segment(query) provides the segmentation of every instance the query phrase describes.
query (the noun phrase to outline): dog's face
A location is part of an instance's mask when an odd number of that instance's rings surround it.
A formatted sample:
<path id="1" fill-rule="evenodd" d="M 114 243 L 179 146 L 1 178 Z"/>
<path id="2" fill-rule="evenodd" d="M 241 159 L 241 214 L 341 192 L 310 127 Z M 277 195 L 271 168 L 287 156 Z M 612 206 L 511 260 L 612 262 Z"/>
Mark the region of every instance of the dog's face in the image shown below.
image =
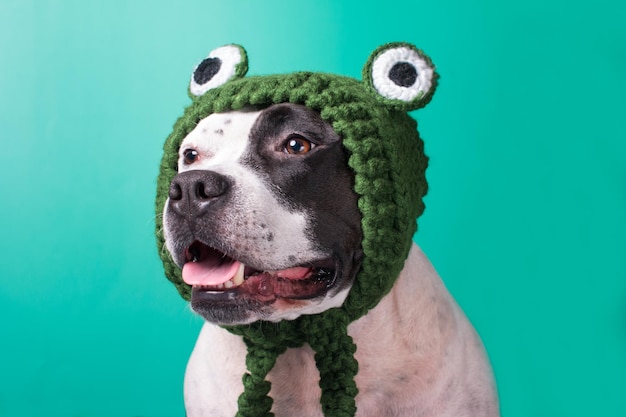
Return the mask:
<path id="1" fill-rule="evenodd" d="M 276 321 L 295 318 L 303 314 L 314 314 L 343 304 L 362 261 L 360 216 L 353 184 L 354 180 L 341 139 L 317 113 L 304 106 L 292 104 L 277 104 L 264 109 L 211 114 L 200 122 L 185 138 L 180 146 L 178 172 L 172 181 L 164 210 L 164 232 L 167 248 L 176 264 L 182 268 L 183 281 L 192 286 L 191 307 L 209 321 L 219 324 L 242 324 L 260 320 Z"/>

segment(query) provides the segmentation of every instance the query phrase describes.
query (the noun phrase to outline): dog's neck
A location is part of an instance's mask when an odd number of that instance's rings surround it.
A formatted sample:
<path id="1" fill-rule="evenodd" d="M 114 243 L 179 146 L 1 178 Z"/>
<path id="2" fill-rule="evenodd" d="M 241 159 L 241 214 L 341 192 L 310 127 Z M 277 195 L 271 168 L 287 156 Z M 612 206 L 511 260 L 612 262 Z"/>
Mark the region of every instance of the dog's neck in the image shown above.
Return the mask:
<path id="1" fill-rule="evenodd" d="M 390 293 L 382 299 L 378 305 L 366 315 L 349 326 L 349 333 L 361 351 L 367 350 L 370 354 L 375 349 L 382 349 L 380 353 L 387 355 L 388 346 L 396 345 L 401 341 L 405 347 L 414 347 L 427 353 L 429 349 L 439 349 L 440 337 L 433 337 L 431 328 L 435 322 L 442 336 L 454 331 L 454 325 L 458 308 L 431 264 L 419 247 L 413 244 L 403 269 Z"/>
<path id="2" fill-rule="evenodd" d="M 359 409 L 368 411 L 367 416 L 391 416 L 390 404 L 408 409 L 450 411 L 436 415 L 458 415 L 454 406 L 468 400 L 464 397 L 478 391 L 483 395 L 491 388 L 489 381 L 482 381 L 474 377 L 486 363 L 479 338 L 444 286 L 434 268 L 420 249 L 415 244 L 393 289 L 378 305 L 365 316 L 352 323 L 348 329 L 357 346 L 356 357 L 359 363 L 359 371 L 356 380 L 359 391 L 357 402 Z M 185 395 L 188 412 L 198 407 L 236 412 L 236 398 L 243 388 L 240 377 L 245 371 L 246 348 L 241 338 L 211 324 L 205 324 L 187 368 Z M 280 415 L 318 416 L 320 391 L 318 386 L 319 376 L 314 359 L 314 352 L 307 346 L 288 350 L 279 358 L 268 378 L 272 384 L 271 396 Z M 204 403 L 211 397 L 209 404 Z M 424 411 L 425 416 L 432 415 Z"/>

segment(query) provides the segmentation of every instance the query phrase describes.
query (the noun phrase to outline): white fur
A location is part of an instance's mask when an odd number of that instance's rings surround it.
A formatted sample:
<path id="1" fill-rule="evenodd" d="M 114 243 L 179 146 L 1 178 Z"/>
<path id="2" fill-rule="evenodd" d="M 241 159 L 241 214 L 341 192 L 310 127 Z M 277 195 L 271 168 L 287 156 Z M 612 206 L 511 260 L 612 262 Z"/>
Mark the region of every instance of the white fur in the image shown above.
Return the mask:
<path id="1" fill-rule="evenodd" d="M 360 392 L 357 397 L 357 417 L 494 417 L 499 416 L 499 407 L 491 369 L 480 339 L 467 319 L 450 295 L 433 267 L 419 248 L 414 244 L 404 268 L 391 292 L 369 313 L 349 326 L 349 332 L 357 346 L 356 357 L 359 363 L 359 373 L 355 379 Z M 230 417 L 235 415 L 237 407 L 236 401 L 243 389 L 241 377 L 245 371 L 245 347 L 241 338 L 207 322 L 202 330 L 188 364 L 185 379 L 185 403 L 188 417 Z M 271 397 L 275 400 L 273 410 L 277 417 L 321 417 L 319 379 L 311 349 L 307 346 L 290 350 L 280 356 L 268 378 L 272 383 Z"/>

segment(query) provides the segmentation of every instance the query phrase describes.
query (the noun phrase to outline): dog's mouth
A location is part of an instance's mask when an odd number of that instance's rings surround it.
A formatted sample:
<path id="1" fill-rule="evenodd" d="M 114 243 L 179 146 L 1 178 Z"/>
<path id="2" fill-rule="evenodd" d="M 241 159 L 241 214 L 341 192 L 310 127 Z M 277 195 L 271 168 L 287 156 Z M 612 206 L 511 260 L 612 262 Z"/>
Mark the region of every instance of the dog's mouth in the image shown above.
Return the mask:
<path id="1" fill-rule="evenodd" d="M 212 248 L 196 240 L 185 251 L 185 263 L 182 270 L 183 280 L 193 287 L 192 298 L 201 299 L 205 301 L 219 301 L 232 300 L 239 297 L 252 298 L 259 302 L 270 303 L 279 298 L 302 300 L 314 298 L 325 294 L 335 284 L 337 267 L 336 262 L 332 259 L 321 260 L 304 265 L 300 265 L 280 270 L 262 270 L 256 269 L 228 256 L 219 250 Z"/>

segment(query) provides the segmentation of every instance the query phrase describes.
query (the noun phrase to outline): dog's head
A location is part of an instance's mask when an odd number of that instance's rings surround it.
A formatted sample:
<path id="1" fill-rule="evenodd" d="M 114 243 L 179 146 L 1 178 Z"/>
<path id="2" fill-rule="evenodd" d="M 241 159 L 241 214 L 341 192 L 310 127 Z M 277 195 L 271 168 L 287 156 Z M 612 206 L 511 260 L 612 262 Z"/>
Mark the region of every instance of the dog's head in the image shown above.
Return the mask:
<path id="1" fill-rule="evenodd" d="M 423 210 L 422 196 L 427 192 L 424 172 L 427 162 L 414 120 L 405 113 L 427 104 L 434 90 L 436 77 L 429 59 L 408 44 L 390 44 L 375 50 L 364 69 L 364 82 L 334 75 L 306 73 L 244 78 L 248 61 L 244 49 L 233 44 L 216 50 L 196 68 L 192 76 L 190 90 L 193 101 L 166 142 L 157 195 L 157 236 L 166 273 L 184 297 L 190 298 L 192 308 L 208 320 L 219 324 L 243 324 L 261 320 L 271 321 L 292 320 L 303 314 L 316 314 L 334 307 L 346 308 L 356 317 L 375 305 L 390 288 L 405 259 L 415 227 L 415 219 Z"/>
<path id="2" fill-rule="evenodd" d="M 164 230 L 167 248 L 176 264 L 182 268 L 183 281 L 192 287 L 192 308 L 208 320 L 219 323 L 240 323 L 261 319 L 270 320 L 291 319 L 302 313 L 315 313 L 341 305 L 360 263 L 361 228 L 356 195 L 353 190 L 353 179 L 340 138 L 318 114 L 302 105 L 282 103 L 260 110 L 233 111 L 208 115 L 184 139 L 179 150 L 178 173 L 172 180 L 164 210 Z"/>

